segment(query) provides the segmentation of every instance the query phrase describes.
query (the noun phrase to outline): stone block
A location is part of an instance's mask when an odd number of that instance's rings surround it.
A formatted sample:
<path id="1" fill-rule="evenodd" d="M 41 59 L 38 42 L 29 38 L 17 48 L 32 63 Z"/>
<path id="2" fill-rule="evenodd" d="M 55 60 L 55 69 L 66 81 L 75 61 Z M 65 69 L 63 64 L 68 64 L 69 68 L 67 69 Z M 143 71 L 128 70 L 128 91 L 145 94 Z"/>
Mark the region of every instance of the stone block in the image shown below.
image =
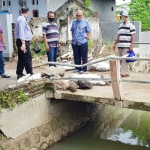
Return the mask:
<path id="1" fill-rule="evenodd" d="M 84 123 L 86 123 L 90 121 L 90 118 L 87 116 L 85 116 L 84 119 Z"/>
<path id="2" fill-rule="evenodd" d="M 63 132 L 63 137 L 66 137 L 68 133 L 67 132 L 63 130 L 62 134 Z"/>
<path id="3" fill-rule="evenodd" d="M 122 108 L 123 104 L 122 101 L 115 101 L 115 107 Z"/>
<path id="4" fill-rule="evenodd" d="M 69 124 L 68 127 L 70 132 L 72 133 L 75 129 L 75 128 L 73 124 Z"/>
<path id="5" fill-rule="evenodd" d="M 38 149 L 34 147 L 29 150 L 38 150 Z"/>
<path id="6" fill-rule="evenodd" d="M 54 96 L 55 99 L 61 99 L 61 92 L 55 91 Z"/>
<path id="7" fill-rule="evenodd" d="M 31 143 L 30 147 L 36 147 L 37 145 L 40 141 L 40 135 L 37 133 L 33 133 L 30 135 L 31 139 Z"/>
<path id="8" fill-rule="evenodd" d="M 44 130 L 43 128 L 42 135 L 44 137 L 48 137 L 50 133 L 50 129 L 46 128 Z"/>
<path id="9" fill-rule="evenodd" d="M 41 147 L 40 150 L 46 150 L 48 148 L 48 144 L 44 143 Z"/>
<path id="10" fill-rule="evenodd" d="M 54 96 L 53 92 L 51 91 L 47 91 L 45 92 L 46 98 L 53 98 Z"/>
<path id="11" fill-rule="evenodd" d="M 54 142 L 57 142 L 61 140 L 61 138 L 60 134 L 56 134 L 54 135 L 53 136 Z"/>

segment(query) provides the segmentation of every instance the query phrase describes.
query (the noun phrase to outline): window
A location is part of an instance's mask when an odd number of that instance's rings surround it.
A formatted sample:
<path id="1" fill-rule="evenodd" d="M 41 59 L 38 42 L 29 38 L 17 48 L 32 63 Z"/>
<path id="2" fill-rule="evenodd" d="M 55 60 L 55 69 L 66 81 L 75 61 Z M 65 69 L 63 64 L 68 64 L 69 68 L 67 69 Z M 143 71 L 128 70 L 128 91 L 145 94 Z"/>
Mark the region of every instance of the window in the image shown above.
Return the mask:
<path id="1" fill-rule="evenodd" d="M 39 17 L 39 13 L 38 10 L 33 10 L 33 17 Z"/>
<path id="2" fill-rule="evenodd" d="M 5 1 L 3 1 L 3 6 L 5 6 Z"/>
<path id="3" fill-rule="evenodd" d="M 34 5 L 35 4 L 35 0 L 32 0 L 32 4 Z"/>
<path id="4" fill-rule="evenodd" d="M 111 7 L 111 11 L 114 11 L 114 9 L 115 8 Z"/>
<path id="5" fill-rule="evenodd" d="M 38 4 L 38 0 L 37 1 L 37 6 Z"/>
<path id="6" fill-rule="evenodd" d="M 12 5 L 11 4 L 11 1 L 8 1 L 8 6 Z"/>
<path id="7" fill-rule="evenodd" d="M 19 0 L 19 4 L 21 7 L 26 6 L 26 0 Z"/>

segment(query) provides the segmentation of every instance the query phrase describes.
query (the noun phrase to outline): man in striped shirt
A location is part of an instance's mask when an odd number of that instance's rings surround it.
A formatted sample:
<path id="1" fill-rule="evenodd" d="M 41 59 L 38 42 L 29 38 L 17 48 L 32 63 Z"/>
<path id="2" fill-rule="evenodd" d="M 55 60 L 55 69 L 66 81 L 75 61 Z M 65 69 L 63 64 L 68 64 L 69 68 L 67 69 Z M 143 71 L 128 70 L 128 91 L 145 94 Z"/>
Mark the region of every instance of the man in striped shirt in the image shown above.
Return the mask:
<path id="1" fill-rule="evenodd" d="M 56 62 L 57 59 L 58 47 L 60 47 L 59 37 L 59 33 L 57 25 L 54 21 L 55 18 L 54 13 L 55 12 L 50 11 L 47 13 L 48 21 L 49 22 L 44 23 L 42 29 L 43 36 L 44 42 L 46 46 L 47 55 L 49 63 L 50 62 Z M 51 66 L 56 66 L 54 65 L 48 65 Z"/>
<path id="2" fill-rule="evenodd" d="M 133 51 L 134 38 L 135 30 L 135 26 L 131 23 L 130 22 L 128 19 L 128 13 L 126 11 L 122 11 L 119 16 L 120 16 L 120 21 L 121 23 L 119 27 L 118 34 L 118 35 L 115 42 L 113 46 L 114 49 L 116 49 L 116 44 L 118 43 L 119 56 L 121 56 L 126 55 L 128 50 Z M 120 63 L 121 63 L 121 67 L 120 72 L 122 77 L 126 77 L 130 76 L 128 66 L 128 62 L 127 64 L 126 60 L 121 60 Z"/>

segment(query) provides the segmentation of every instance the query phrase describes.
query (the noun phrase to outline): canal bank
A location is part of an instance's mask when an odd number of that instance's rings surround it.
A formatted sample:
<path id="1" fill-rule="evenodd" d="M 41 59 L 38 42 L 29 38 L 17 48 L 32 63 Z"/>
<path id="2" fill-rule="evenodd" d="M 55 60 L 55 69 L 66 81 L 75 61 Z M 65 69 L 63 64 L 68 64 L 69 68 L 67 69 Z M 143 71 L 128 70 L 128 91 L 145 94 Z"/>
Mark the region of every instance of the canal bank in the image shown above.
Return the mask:
<path id="1" fill-rule="evenodd" d="M 69 137 L 47 149 L 48 150 L 102 150 L 130 150 L 128 149 L 137 150 L 148 150 L 150 145 L 150 141 L 149 143 L 150 137 L 150 130 L 148 118 L 150 117 L 150 112 L 146 112 L 137 110 L 121 109 L 120 109 L 110 106 L 105 109 L 90 123 L 89 124 L 78 131 L 73 135 Z"/>
<path id="2" fill-rule="evenodd" d="M 95 118 L 99 111 L 102 106 L 89 103 L 77 102 L 69 101 L 61 100 L 63 101 L 58 101 L 54 99 L 47 99 L 43 93 L 42 95 L 15 107 L 13 110 L 7 109 L 2 109 L 0 115 L 0 150 L 5 150 L 3 149 L 12 150 L 43 150 L 55 143 L 59 141 L 72 134 L 91 121 Z"/>

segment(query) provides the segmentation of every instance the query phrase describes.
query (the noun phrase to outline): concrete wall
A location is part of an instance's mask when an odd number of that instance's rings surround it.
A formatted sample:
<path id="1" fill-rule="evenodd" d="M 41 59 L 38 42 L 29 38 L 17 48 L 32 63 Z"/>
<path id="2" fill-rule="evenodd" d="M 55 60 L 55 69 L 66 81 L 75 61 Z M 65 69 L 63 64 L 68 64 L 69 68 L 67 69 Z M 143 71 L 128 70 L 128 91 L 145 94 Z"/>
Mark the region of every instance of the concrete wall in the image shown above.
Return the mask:
<path id="1" fill-rule="evenodd" d="M 4 31 L 5 40 L 6 44 L 6 50 L 4 50 L 4 57 L 7 59 L 5 60 L 10 60 L 12 57 L 13 49 L 13 45 L 12 30 L 12 24 L 13 20 L 12 18 L 12 14 L 1 14 L 0 17 L 0 24 L 1 24 Z"/>
<path id="2" fill-rule="evenodd" d="M 75 132 L 96 116 L 98 108 L 95 104 L 90 104 L 86 103 L 63 100 L 56 101 L 56 100 L 47 99 L 44 94 L 16 107 L 12 112 L 8 109 L 3 109 L 0 115 L 0 150 L 2 150 L 2 147 L 6 147 L 7 149 L 18 150 L 26 149 L 31 150 L 39 150 L 37 149 L 43 150 L 71 134 Z"/>
<path id="3" fill-rule="evenodd" d="M 100 22 L 114 22 L 115 20 L 115 0 L 90 0 L 92 1 L 92 5 L 91 8 L 94 12 L 98 12 L 98 17 L 99 15 Z M 113 8 L 113 12 L 112 10 Z"/>
<path id="4" fill-rule="evenodd" d="M 117 37 L 117 33 L 118 29 L 120 23 L 118 22 L 100 22 L 101 32 L 103 40 L 109 42 L 107 41 L 114 42 L 115 38 Z M 135 42 L 139 42 L 140 38 L 141 28 L 141 22 L 132 22 L 135 26 L 136 27 Z"/>
<path id="5" fill-rule="evenodd" d="M 55 11 L 66 2 L 69 0 L 60 0 L 62 1 L 58 0 L 53 1 L 55 0 L 47 0 L 47 11 Z M 82 3 L 82 0 L 78 0 L 78 1 Z"/>

